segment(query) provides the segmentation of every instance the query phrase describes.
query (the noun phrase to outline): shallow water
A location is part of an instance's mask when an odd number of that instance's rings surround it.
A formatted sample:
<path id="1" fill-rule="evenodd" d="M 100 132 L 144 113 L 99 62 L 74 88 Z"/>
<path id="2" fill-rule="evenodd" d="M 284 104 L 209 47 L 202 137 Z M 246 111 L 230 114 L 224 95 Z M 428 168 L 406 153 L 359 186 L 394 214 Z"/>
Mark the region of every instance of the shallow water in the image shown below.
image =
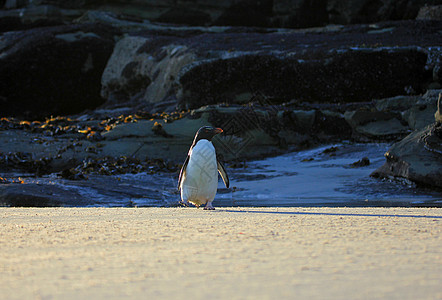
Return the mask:
<path id="1" fill-rule="evenodd" d="M 218 192 L 213 206 L 435 206 L 442 207 L 442 195 L 438 192 L 417 188 L 410 182 L 404 181 L 379 180 L 368 176 L 386 161 L 383 156 L 390 144 L 337 144 L 304 151 L 296 152 L 256 161 L 249 162 L 243 168 L 227 168 L 231 183 L 231 189 L 226 189 L 220 179 Z M 115 176 L 90 175 L 88 180 L 72 181 L 59 178 L 55 175 L 37 178 L 22 176 L 24 184 L 37 184 L 43 186 L 55 186 L 64 190 L 62 206 L 173 206 L 178 204 L 179 196 L 177 189 L 177 174 L 165 173 L 150 174 L 140 173 Z M 370 165 L 353 169 L 350 165 L 364 157 L 369 157 Z"/>
<path id="2" fill-rule="evenodd" d="M 384 154 L 389 148 L 390 144 L 337 144 L 299 152 L 295 152 L 263 160 L 251 162 L 246 169 L 236 171 L 232 176 L 237 179 L 234 184 L 239 190 L 229 195 L 225 194 L 218 195 L 217 199 L 220 205 L 233 205 L 247 206 L 251 205 L 268 206 L 422 206 L 442 206 L 442 195 L 436 192 L 418 188 L 412 183 L 406 180 L 382 180 L 369 177 L 371 173 L 385 162 Z M 370 162 L 369 166 L 355 168 L 350 165 L 364 157 L 369 158 Z M 332 147 L 337 149 L 331 152 Z"/>

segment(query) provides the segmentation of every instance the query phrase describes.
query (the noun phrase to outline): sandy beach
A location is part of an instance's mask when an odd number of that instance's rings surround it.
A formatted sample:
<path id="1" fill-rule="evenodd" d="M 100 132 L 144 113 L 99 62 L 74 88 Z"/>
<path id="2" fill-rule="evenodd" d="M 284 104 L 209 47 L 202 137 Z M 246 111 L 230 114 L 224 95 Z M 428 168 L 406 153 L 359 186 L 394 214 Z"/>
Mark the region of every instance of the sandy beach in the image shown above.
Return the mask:
<path id="1" fill-rule="evenodd" d="M 147 299 L 376 299 L 442 299 L 442 209 L 434 208 L 218 208 L 214 211 L 189 208 L 0 208 L 0 299 L 119 299 L 124 298 Z"/>

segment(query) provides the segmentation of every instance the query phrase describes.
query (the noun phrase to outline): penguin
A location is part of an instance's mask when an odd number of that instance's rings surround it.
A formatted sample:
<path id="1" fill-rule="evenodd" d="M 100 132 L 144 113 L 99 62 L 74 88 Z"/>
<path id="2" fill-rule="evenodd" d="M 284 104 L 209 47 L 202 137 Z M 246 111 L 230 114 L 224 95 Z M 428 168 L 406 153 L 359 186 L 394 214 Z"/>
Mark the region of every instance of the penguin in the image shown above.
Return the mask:
<path id="1" fill-rule="evenodd" d="M 205 203 L 204 210 L 214 210 L 212 203 L 216 195 L 218 183 L 218 171 L 220 174 L 226 187 L 229 188 L 229 179 L 226 171 L 222 163 L 217 160 L 215 148 L 212 143 L 212 137 L 223 132 L 222 128 L 216 128 L 209 126 L 204 126 L 199 129 L 196 134 L 185 161 L 181 169 L 178 182 L 178 189 L 181 193 L 181 203 L 187 206 L 188 201 L 198 207 Z"/>

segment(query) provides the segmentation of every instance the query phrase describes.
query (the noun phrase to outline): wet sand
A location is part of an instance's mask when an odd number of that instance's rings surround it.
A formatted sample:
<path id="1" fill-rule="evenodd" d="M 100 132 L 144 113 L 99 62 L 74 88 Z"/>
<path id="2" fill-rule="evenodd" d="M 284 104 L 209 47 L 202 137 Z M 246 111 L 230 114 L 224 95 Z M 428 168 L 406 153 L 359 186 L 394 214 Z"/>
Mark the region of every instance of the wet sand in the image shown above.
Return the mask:
<path id="1" fill-rule="evenodd" d="M 79 299 L 83 298 L 108 299 L 126 298 L 145 299 L 326 299 L 442 299 L 442 209 L 438 208 L 221 208 L 211 212 L 192 208 L 0 208 L 0 299 Z"/>

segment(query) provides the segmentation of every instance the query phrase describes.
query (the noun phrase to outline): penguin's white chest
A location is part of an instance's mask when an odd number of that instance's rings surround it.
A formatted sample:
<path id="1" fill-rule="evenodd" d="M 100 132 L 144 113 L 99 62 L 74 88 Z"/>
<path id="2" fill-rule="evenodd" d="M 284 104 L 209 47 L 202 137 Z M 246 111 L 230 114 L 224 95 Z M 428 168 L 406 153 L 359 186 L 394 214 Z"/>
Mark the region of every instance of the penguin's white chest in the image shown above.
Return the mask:
<path id="1" fill-rule="evenodd" d="M 218 176 L 216 154 L 213 144 L 207 140 L 199 140 L 192 150 L 191 149 L 190 157 L 182 183 L 181 188 L 181 197 L 184 202 L 188 201 L 198 206 L 204 204 L 212 202 L 216 194 L 218 182 Z"/>

